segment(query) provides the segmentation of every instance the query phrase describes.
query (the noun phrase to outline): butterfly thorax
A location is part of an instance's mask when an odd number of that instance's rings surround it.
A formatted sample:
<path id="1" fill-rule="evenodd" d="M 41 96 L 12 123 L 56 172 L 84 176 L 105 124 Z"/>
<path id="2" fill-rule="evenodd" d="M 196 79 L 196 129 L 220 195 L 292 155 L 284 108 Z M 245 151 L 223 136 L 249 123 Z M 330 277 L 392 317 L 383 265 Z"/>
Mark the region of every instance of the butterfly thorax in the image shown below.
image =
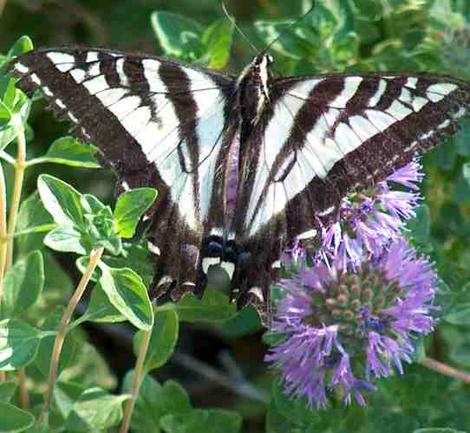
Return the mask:
<path id="1" fill-rule="evenodd" d="M 237 101 L 240 108 L 240 134 L 237 134 L 230 147 L 225 167 L 226 171 L 225 192 L 225 211 L 227 224 L 230 225 L 234 213 L 239 181 L 241 156 L 240 153 L 243 149 L 244 145 L 261 117 L 269 97 L 270 66 L 272 62 L 272 57 L 263 53 L 255 57 L 251 63 L 246 67 L 240 75 L 237 81 Z"/>
<path id="2" fill-rule="evenodd" d="M 261 53 L 253 59 L 252 63 L 242 72 L 238 80 L 238 90 L 241 120 L 242 141 L 250 134 L 253 128 L 259 121 L 266 105 L 269 100 L 269 82 L 271 77 L 270 68 L 272 61 L 271 56 Z"/>

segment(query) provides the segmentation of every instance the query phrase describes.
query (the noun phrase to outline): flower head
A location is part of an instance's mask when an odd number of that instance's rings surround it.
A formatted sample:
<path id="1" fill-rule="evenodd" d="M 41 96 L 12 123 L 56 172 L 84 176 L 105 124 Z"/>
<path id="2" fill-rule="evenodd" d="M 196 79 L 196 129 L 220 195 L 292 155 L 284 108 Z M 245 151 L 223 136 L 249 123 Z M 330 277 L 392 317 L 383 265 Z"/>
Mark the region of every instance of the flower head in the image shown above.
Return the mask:
<path id="1" fill-rule="evenodd" d="M 282 370 L 282 376 L 286 392 L 294 396 L 305 396 L 310 404 L 319 407 L 326 406 L 329 392 L 335 389 L 340 391 L 347 405 L 354 398 L 358 404 L 365 404 L 364 391 L 374 390 L 373 379 L 390 375 L 394 369 L 402 374 L 404 362 L 409 363 L 414 351 L 413 339 L 416 334 L 428 334 L 433 328 L 432 303 L 438 279 L 429 262 L 423 258 L 419 258 L 403 239 L 395 240 L 382 255 L 361 262 L 356 273 L 345 273 L 340 260 L 333 261 L 329 267 L 318 265 L 312 268 L 304 268 L 291 278 L 280 282 L 286 294 L 279 304 L 272 330 L 284 336 L 282 343 L 270 349 L 265 359 Z"/>
<path id="2" fill-rule="evenodd" d="M 417 185 L 422 179 L 421 167 L 418 160 L 414 160 L 407 165 L 395 172 L 384 181 L 359 193 L 350 194 L 343 199 L 339 211 L 339 220 L 324 229 L 322 235 L 322 246 L 317 255 L 317 260 L 324 260 L 329 261 L 336 259 L 338 264 L 344 269 L 355 269 L 362 261 L 363 257 L 378 256 L 390 241 L 400 236 L 406 220 L 415 216 L 415 209 L 420 199 Z"/>

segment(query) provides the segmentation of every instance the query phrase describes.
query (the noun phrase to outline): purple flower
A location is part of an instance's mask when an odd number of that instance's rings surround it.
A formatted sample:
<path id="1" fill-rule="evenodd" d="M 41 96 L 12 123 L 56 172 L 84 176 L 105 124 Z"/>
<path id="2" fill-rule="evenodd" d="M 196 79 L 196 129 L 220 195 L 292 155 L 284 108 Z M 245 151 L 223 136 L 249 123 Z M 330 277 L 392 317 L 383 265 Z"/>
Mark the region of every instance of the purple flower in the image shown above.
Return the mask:
<path id="1" fill-rule="evenodd" d="M 285 390 L 289 395 L 306 397 L 310 406 L 325 407 L 333 390 L 340 392 L 346 405 L 354 398 L 359 405 L 365 405 L 364 392 L 376 390 L 372 382 L 377 378 L 389 376 L 393 370 L 403 373 L 403 363 L 410 363 L 414 352 L 414 338 L 420 334 L 427 334 L 433 330 L 432 303 L 438 281 L 437 276 L 428 260 L 417 256 L 416 252 L 402 239 L 397 239 L 380 256 L 363 259 L 358 265 L 355 273 L 345 272 L 341 258 L 331 262 L 329 266 L 321 264 L 309 268 L 305 267 L 280 284 L 286 296 L 278 303 L 272 331 L 283 336 L 282 342 L 269 350 L 265 359 L 281 370 Z"/>
<path id="2" fill-rule="evenodd" d="M 340 208 L 338 221 L 323 229 L 322 238 L 323 247 L 319 251 L 317 255 L 317 261 L 324 261 L 328 262 L 334 259 L 340 259 L 339 265 L 343 269 L 356 269 L 360 264 L 363 257 L 367 257 L 380 255 L 383 249 L 391 240 L 399 237 L 404 228 L 405 221 L 415 216 L 415 209 L 420 199 L 417 185 L 422 179 L 421 167 L 417 160 L 413 161 L 395 172 L 384 181 L 360 193 L 350 194 L 343 199 Z"/>

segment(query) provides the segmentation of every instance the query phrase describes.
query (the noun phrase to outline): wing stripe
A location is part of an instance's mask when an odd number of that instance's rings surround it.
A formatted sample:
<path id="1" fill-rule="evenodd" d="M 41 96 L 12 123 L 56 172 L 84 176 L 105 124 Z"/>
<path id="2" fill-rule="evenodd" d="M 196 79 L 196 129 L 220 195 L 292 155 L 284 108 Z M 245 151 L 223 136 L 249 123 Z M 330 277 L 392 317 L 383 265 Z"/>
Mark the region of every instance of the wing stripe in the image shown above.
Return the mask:
<path id="1" fill-rule="evenodd" d="M 305 104 L 305 99 L 293 98 L 291 106 L 288 109 L 281 99 L 274 104 L 272 117 L 268 123 L 264 135 L 271 145 L 262 147 L 264 150 L 262 154 L 258 155 L 257 162 L 256 172 L 251 189 L 251 198 L 248 203 L 248 207 L 246 213 L 246 222 L 250 221 L 254 218 L 260 202 L 264 194 L 268 179 L 273 177 L 283 163 L 281 154 L 293 131 L 297 115 Z M 323 80 L 311 80 L 300 83 L 288 91 L 294 95 L 303 92 L 310 94 L 316 90 Z"/>
<path id="2" fill-rule="evenodd" d="M 379 102 L 386 90 L 387 86 L 387 81 L 384 79 L 380 79 L 379 82 L 378 88 L 374 94 L 372 96 L 369 101 L 368 106 L 371 107 L 375 107 Z"/>

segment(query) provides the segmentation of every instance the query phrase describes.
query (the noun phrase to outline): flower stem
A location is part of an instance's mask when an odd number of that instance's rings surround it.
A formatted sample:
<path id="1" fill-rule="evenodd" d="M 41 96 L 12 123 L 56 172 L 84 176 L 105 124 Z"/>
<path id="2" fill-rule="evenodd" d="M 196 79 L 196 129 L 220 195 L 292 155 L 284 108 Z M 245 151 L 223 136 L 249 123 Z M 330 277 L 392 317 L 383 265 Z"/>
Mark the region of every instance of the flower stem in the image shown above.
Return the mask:
<path id="1" fill-rule="evenodd" d="M 2 300 L 3 292 L 3 285 L 6 262 L 7 231 L 6 214 L 6 186 L 3 167 L 0 163 L 0 305 Z"/>
<path id="2" fill-rule="evenodd" d="M 7 2 L 7 0 L 0 0 L 0 16 L 1 16 L 3 12 Z"/>
<path id="3" fill-rule="evenodd" d="M 2 301 L 3 293 L 4 279 L 6 260 L 6 251 L 7 229 L 7 222 L 6 214 L 7 210 L 6 185 L 3 167 L 0 163 L 0 306 Z M 0 383 L 6 380 L 5 372 L 0 372 Z M 4 319 L 1 316 L 0 319 Z"/>
<path id="4" fill-rule="evenodd" d="M 1 283 L 3 288 L 3 277 L 6 270 L 12 265 L 13 257 L 14 237 L 18 213 L 23 185 L 24 175 L 26 164 L 26 144 L 24 127 L 21 121 L 15 124 L 15 129 L 17 141 L 17 154 L 15 162 L 15 169 L 13 193 L 9 213 L 7 233 L 5 237 L 0 237 L 2 240 L 0 254 L 0 272 L 2 275 L 2 279 Z M 18 383 L 21 403 L 23 408 L 28 408 L 29 402 L 29 398 L 27 394 L 26 383 L 26 377 L 24 369 L 20 369 L 18 373 Z"/>
<path id="5" fill-rule="evenodd" d="M 22 190 L 23 186 L 24 174 L 26 166 L 26 146 L 24 126 L 21 124 L 15 127 L 17 138 L 17 153 L 15 165 L 15 171 L 13 193 L 10 208 L 8 223 L 7 249 L 6 258 L 6 268 L 10 267 L 12 263 L 13 255 L 14 237 Z"/>
<path id="6" fill-rule="evenodd" d="M 62 349 L 67 332 L 67 327 L 70 322 L 73 313 L 80 300 L 83 295 L 92 275 L 98 264 L 103 253 L 103 247 L 92 250 L 89 256 L 89 262 L 86 269 L 69 302 L 64 312 L 60 322 L 55 340 L 51 357 L 48 384 L 44 405 L 41 411 L 40 420 L 44 422 L 50 409 L 52 402 L 54 388 L 57 381 L 60 357 Z"/>
<path id="7" fill-rule="evenodd" d="M 145 359 L 148 349 L 152 331 L 150 330 L 144 332 L 137 359 L 135 369 L 134 376 L 134 380 L 132 386 L 131 392 L 131 396 L 126 405 L 121 426 L 119 433 L 127 433 L 130 426 L 130 422 L 135 405 L 143 378 L 144 363 Z"/>
<path id="8" fill-rule="evenodd" d="M 422 365 L 441 374 L 463 381 L 470 384 L 470 373 L 465 372 L 454 368 L 446 364 L 428 357 L 427 357 L 420 361 Z"/>
<path id="9" fill-rule="evenodd" d="M 22 368 L 18 370 L 18 384 L 19 392 L 20 406 L 24 409 L 29 409 L 30 407 L 30 402 L 29 395 L 27 391 L 27 386 L 26 382 L 27 378 L 26 375 L 25 368 Z"/>

